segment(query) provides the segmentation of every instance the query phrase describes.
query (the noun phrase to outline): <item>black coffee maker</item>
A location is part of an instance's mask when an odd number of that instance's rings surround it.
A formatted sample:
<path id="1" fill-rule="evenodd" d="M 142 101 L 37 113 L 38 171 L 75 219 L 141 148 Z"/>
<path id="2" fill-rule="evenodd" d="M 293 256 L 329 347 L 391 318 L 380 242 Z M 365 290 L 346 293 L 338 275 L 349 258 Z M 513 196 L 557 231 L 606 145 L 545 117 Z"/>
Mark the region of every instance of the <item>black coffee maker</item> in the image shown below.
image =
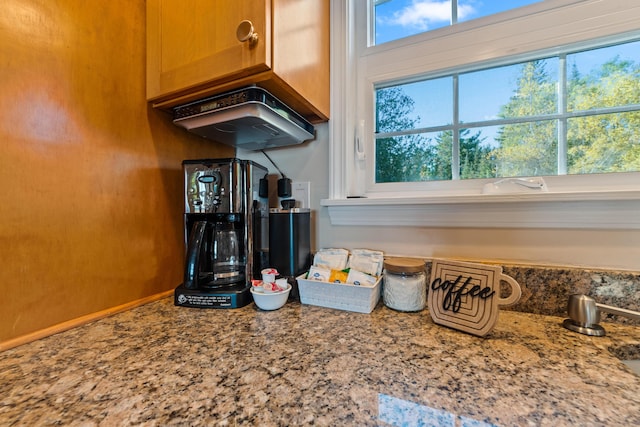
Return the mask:
<path id="1" fill-rule="evenodd" d="M 174 297 L 175 305 L 200 308 L 239 308 L 252 302 L 250 291 L 252 279 L 261 277 L 260 271 L 268 265 L 268 230 L 269 216 L 267 178 L 267 169 L 251 161 L 230 158 L 226 159 L 183 160 L 185 187 L 185 229 L 186 257 L 183 283 L 176 288 Z"/>

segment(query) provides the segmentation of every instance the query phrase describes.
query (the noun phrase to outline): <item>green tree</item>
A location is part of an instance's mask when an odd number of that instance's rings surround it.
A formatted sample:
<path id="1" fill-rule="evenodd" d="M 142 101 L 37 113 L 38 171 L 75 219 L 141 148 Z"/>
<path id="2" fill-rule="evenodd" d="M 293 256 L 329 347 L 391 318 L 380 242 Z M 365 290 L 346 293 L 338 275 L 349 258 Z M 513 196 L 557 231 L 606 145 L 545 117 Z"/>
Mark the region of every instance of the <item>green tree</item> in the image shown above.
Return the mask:
<path id="1" fill-rule="evenodd" d="M 636 171 L 640 170 L 640 113 L 636 112 L 596 115 L 570 119 L 568 127 L 568 172 L 573 174 Z M 568 107 L 570 111 L 586 111 L 596 108 L 635 104 L 640 104 L 640 67 L 632 62 L 616 57 L 585 76 L 580 76 L 577 71 L 572 72 L 569 87 Z"/>
<path id="2" fill-rule="evenodd" d="M 495 177 L 495 160 L 493 157 L 493 151 L 490 147 L 481 145 L 485 138 L 481 137 L 481 130 L 470 136 L 470 129 L 465 129 L 460 132 L 459 144 L 460 146 L 460 179 L 486 178 Z M 430 166 L 432 179 L 451 179 L 452 175 L 451 159 L 452 159 L 453 146 L 452 131 L 448 130 L 440 133 L 436 138 L 435 156 L 434 160 Z"/>
<path id="3" fill-rule="evenodd" d="M 376 182 L 380 183 L 389 182 L 411 182 L 423 180 L 429 163 L 430 149 L 428 141 L 420 135 L 408 135 L 376 139 Z M 414 129 L 419 117 L 411 118 L 414 106 L 414 100 L 405 94 L 401 88 L 396 87 L 377 90 L 376 105 L 376 132 L 391 132 L 401 130 Z"/>
<path id="4" fill-rule="evenodd" d="M 503 125 L 498 132 L 496 139 L 499 143 L 499 148 L 495 149 L 496 169 L 497 177 L 521 176 L 555 175 L 557 171 L 557 133 L 555 120 L 534 122 Z M 524 64 L 519 78 L 517 82 L 516 91 L 508 103 L 501 107 L 499 117 L 504 118 L 521 118 L 556 112 L 557 99 L 555 82 L 550 80 L 546 68 L 545 60 L 528 62 Z"/>

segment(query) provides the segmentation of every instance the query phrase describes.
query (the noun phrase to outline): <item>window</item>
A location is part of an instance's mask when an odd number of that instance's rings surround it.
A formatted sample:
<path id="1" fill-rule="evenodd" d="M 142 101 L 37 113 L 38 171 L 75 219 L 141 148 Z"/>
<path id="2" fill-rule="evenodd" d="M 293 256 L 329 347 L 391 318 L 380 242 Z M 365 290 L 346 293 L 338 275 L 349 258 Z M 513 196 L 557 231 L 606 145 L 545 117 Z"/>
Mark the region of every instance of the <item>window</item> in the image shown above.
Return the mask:
<path id="1" fill-rule="evenodd" d="M 530 61 L 375 89 L 375 183 L 598 173 L 640 171 L 640 64 L 634 61 L 640 57 L 640 42 L 636 41 L 579 52 L 563 52 L 557 56 L 540 58 Z"/>
<path id="2" fill-rule="evenodd" d="M 368 0 L 335 0 L 332 4 L 332 93 L 330 198 L 322 203 L 330 207 L 330 214 L 349 211 L 362 217 L 362 207 L 401 203 L 416 212 L 410 224 L 429 206 L 504 204 L 493 209 L 494 213 L 510 209 L 505 204 L 536 202 L 536 206 L 563 201 L 612 201 L 623 203 L 630 212 L 640 207 L 640 174 L 637 165 L 631 160 L 618 172 L 619 160 L 595 165 L 594 156 L 620 155 L 618 148 L 606 143 L 588 154 L 589 143 L 583 138 L 595 123 L 608 123 L 604 136 L 617 142 L 628 138 L 638 140 L 638 126 L 627 125 L 639 120 L 637 90 L 624 90 L 625 96 L 601 97 L 599 105 L 590 105 L 586 96 L 591 73 L 601 73 L 607 66 L 637 80 L 638 41 L 640 37 L 640 6 L 621 0 L 562 0 L 498 2 L 483 2 L 522 6 L 476 18 L 461 13 L 460 7 L 474 2 L 457 1 L 458 10 L 451 13 L 449 25 L 391 37 L 384 36 L 380 30 L 381 21 L 372 18 L 391 2 Z M 550 192 L 488 198 L 482 188 L 502 177 L 543 176 Z M 521 139 L 528 135 L 534 155 L 517 148 L 509 150 L 503 141 Z M 526 75 L 537 85 L 528 95 L 522 89 Z M 523 109 L 525 96 L 536 97 L 536 109 Z M 412 109 L 396 101 L 399 96 L 413 100 Z M 569 226 L 571 212 L 566 211 L 566 219 L 551 226 Z M 407 153 L 395 157 L 391 147 L 407 149 Z M 626 133 L 618 138 L 611 130 L 620 131 L 620 122 Z M 622 228 L 630 225 L 626 218 L 615 222 Z M 451 212 L 443 207 L 441 219 Z M 586 227 L 598 226 L 599 218 Z M 498 80 L 503 85 L 484 84 Z M 605 229 L 617 226 L 601 223 Z M 612 153 L 601 151 L 605 145 Z M 636 219 L 631 227 L 640 227 Z M 462 219 L 458 225 L 469 225 Z M 450 146 L 451 157 L 445 156 Z"/>

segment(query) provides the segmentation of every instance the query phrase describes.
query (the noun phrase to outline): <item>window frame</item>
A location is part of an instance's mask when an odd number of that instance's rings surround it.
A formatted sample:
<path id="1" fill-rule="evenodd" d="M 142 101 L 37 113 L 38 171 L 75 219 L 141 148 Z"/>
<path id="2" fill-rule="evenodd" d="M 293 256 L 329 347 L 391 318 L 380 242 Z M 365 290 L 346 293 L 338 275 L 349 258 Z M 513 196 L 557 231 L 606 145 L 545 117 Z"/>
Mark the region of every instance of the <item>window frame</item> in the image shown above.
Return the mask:
<path id="1" fill-rule="evenodd" d="M 558 39 L 565 46 L 589 48 L 597 37 L 599 44 L 605 41 L 631 40 L 640 36 L 640 6 L 630 6 L 622 0 L 608 0 L 605 7 L 596 0 L 549 0 L 494 15 L 456 24 L 460 32 L 448 27 L 367 48 L 359 54 L 369 43 L 367 32 L 353 32 L 353 28 L 370 27 L 372 17 L 358 12 L 366 5 L 366 0 L 331 0 L 331 43 L 332 47 L 331 70 L 332 117 L 330 121 L 330 151 L 329 197 L 321 201 L 322 206 L 327 206 L 332 223 L 346 225 L 383 225 L 483 227 L 640 229 L 640 173 L 551 176 L 545 178 L 550 192 L 483 195 L 480 190 L 483 185 L 496 179 L 373 184 L 373 162 L 374 90 L 377 85 L 421 75 L 433 77 L 466 70 L 442 53 L 425 73 L 424 61 L 416 59 L 415 50 L 439 47 L 444 53 L 464 35 L 486 32 L 487 26 L 512 31 L 532 16 L 547 26 L 561 27 L 562 31 L 537 28 L 535 33 L 544 35 L 541 40 L 531 40 L 515 49 L 506 34 L 496 34 L 489 48 L 478 52 L 468 69 L 480 66 L 497 66 L 528 59 L 540 54 L 553 54 Z M 382 53 L 388 55 L 385 61 L 373 61 Z M 589 20 L 589 26 L 579 26 L 582 19 Z M 524 40 L 531 35 L 518 35 Z M 407 58 L 412 50 L 414 58 Z M 534 219 L 527 212 L 536 213 Z"/>

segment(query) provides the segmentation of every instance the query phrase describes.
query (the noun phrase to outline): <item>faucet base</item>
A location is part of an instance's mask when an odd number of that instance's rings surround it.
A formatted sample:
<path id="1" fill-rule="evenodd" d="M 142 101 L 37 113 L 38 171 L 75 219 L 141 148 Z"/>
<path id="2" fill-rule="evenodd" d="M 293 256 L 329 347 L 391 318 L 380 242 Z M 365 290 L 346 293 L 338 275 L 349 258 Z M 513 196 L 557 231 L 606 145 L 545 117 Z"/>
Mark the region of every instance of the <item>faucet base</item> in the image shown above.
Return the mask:
<path id="1" fill-rule="evenodd" d="M 564 327 L 572 331 L 591 336 L 605 336 L 606 332 L 603 327 L 597 324 L 593 324 L 587 327 L 579 325 L 571 319 L 565 319 L 563 323 Z"/>

